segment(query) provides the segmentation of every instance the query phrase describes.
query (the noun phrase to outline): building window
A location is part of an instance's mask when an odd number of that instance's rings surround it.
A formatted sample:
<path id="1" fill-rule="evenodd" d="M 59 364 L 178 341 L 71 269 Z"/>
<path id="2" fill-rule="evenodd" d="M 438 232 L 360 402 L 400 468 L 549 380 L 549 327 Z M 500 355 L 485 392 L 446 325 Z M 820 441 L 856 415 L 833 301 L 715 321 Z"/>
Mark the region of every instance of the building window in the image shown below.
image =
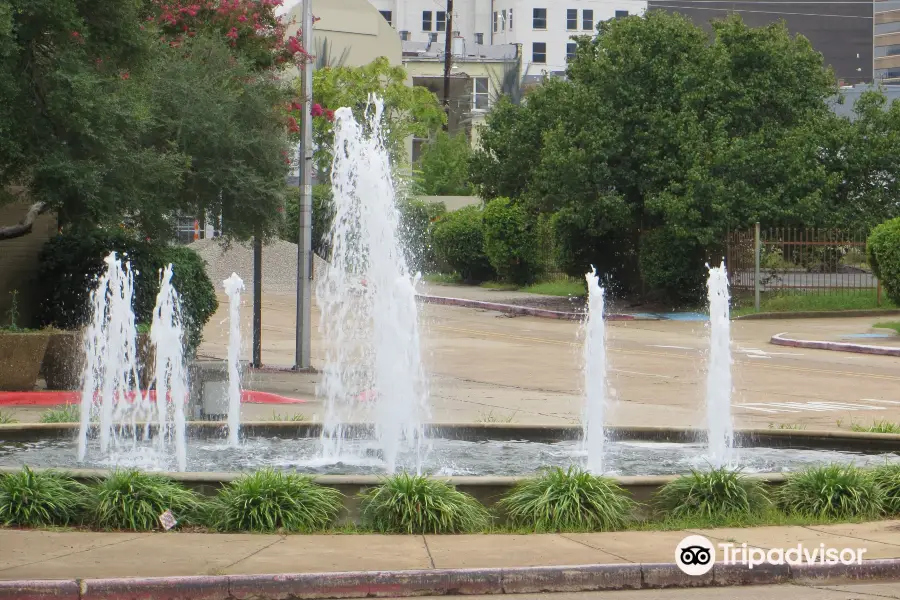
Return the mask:
<path id="1" fill-rule="evenodd" d="M 508 12 L 507 30 L 512 32 L 513 26 L 513 10 L 511 7 Z"/>
<path id="2" fill-rule="evenodd" d="M 542 30 L 547 29 L 547 8 L 533 8 L 533 29 Z"/>
<path id="3" fill-rule="evenodd" d="M 475 43 L 479 45 L 483 45 L 484 43 L 484 34 L 482 33 L 475 33 Z"/>
<path id="4" fill-rule="evenodd" d="M 576 54 L 577 44 L 575 43 L 567 43 L 566 48 L 566 61 L 568 62 L 574 59 Z"/>
<path id="5" fill-rule="evenodd" d="M 489 110 L 489 79 L 485 77 L 475 77 L 473 80 L 473 97 L 472 108 L 475 110 Z"/>
<path id="6" fill-rule="evenodd" d="M 388 11 L 384 10 L 386 11 L 379 11 L 383 18 L 387 21 L 389 25 L 392 25 L 392 11 Z"/>
<path id="7" fill-rule="evenodd" d="M 501 31 L 505 31 L 507 28 L 506 24 L 507 22 L 507 12 L 504 8 L 501 12 L 501 24 L 500 22 Z"/>
<path id="8" fill-rule="evenodd" d="M 438 40 L 438 33 L 430 33 L 429 36 L 430 41 L 433 43 L 437 42 Z"/>
<path id="9" fill-rule="evenodd" d="M 539 64 L 546 64 L 546 42 L 534 42 L 532 46 L 532 62 Z"/>
<path id="10" fill-rule="evenodd" d="M 629 16 L 629 11 L 625 10 L 616 10 L 615 13 L 615 18 L 618 19 L 624 18 Z"/>
<path id="11" fill-rule="evenodd" d="M 435 30 L 441 32 L 446 30 L 446 11 L 436 11 L 436 17 Z"/>
<path id="12" fill-rule="evenodd" d="M 585 9 L 587 10 L 583 10 L 582 19 L 582 29 L 585 30 L 592 31 L 594 28 L 594 19 L 593 10 L 589 10 Z"/>
<path id="13" fill-rule="evenodd" d="M 576 30 L 578 27 L 578 9 L 567 9 L 567 30 Z"/>
<path id="14" fill-rule="evenodd" d="M 410 37 L 410 32 L 408 31 L 401 31 L 400 33 L 400 37 L 402 41 L 409 41 Z"/>
<path id="15" fill-rule="evenodd" d="M 432 31 L 432 11 L 423 11 L 422 16 L 422 31 Z"/>
<path id="16" fill-rule="evenodd" d="M 498 32 L 499 17 L 499 13 L 495 11 L 494 13 L 493 11 L 493 31 L 494 33 Z"/>

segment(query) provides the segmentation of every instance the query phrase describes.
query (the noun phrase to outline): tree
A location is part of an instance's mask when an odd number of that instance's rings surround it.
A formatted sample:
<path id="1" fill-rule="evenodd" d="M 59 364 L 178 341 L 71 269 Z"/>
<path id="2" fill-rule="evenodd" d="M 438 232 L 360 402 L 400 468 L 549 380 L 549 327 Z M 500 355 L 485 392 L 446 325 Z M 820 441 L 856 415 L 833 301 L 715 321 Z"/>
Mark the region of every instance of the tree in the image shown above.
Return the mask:
<path id="1" fill-rule="evenodd" d="M 167 196 L 178 187 L 185 158 L 177 149 L 151 150 L 142 141 L 151 124 L 146 118 L 146 105 L 129 80 L 131 70 L 142 67 L 152 53 L 152 41 L 142 29 L 142 0 L 102 0 L 86 3 L 69 0 L 13 0 L 0 5 L 0 186 L 7 202 L 12 198 L 10 191 L 16 188 L 18 197 L 28 199 L 33 203 L 21 226 L 4 229 L 5 238 L 30 233 L 31 216 L 50 210 L 58 211 L 61 221 L 73 226 L 118 222 L 123 214 L 151 216 L 155 212 L 157 196 Z"/>
<path id="2" fill-rule="evenodd" d="M 336 66 L 315 71 L 313 79 L 313 96 L 315 101 L 329 117 L 337 107 L 350 107 L 358 121 L 362 122 L 373 94 L 379 97 L 384 101 L 384 130 L 387 136 L 386 142 L 394 165 L 408 164 L 409 158 L 405 149 L 406 140 L 410 136 L 427 138 L 446 122 L 446 116 L 435 95 L 424 87 L 407 85 L 407 72 L 400 66 L 391 66 L 387 58 L 380 57 L 364 67 Z M 330 172 L 333 140 L 333 127 L 331 119 L 316 119 L 313 129 L 314 143 L 317 149 L 314 158 L 317 170 L 323 174 Z"/>
<path id="3" fill-rule="evenodd" d="M 591 264 L 604 265 L 616 284 L 634 291 L 642 281 L 648 289 L 671 300 L 694 298 L 702 287 L 703 262 L 721 257 L 721 243 L 728 228 L 747 227 L 757 219 L 774 225 L 787 222 L 817 225 L 830 220 L 841 202 L 836 192 L 845 178 L 834 157 L 845 155 L 849 123 L 832 115 L 825 100 L 837 92 L 834 77 L 805 38 L 790 35 L 782 24 L 750 29 L 737 16 L 713 23 L 713 38 L 680 15 L 651 11 L 644 16 L 603 22 L 595 39 L 579 38 L 576 58 L 569 65 L 567 81 L 551 81 L 531 93 L 521 107 L 502 102 L 489 118 L 471 167 L 474 182 L 485 197 L 508 196 L 538 212 L 552 213 L 564 265 L 571 275 L 582 275 Z M 890 120 L 890 113 L 878 112 L 870 121 Z"/>
<path id="4" fill-rule="evenodd" d="M 473 187 L 469 180 L 468 165 L 472 152 L 468 139 L 462 134 L 451 135 L 440 130 L 433 140 L 424 145 L 418 165 L 417 182 L 418 192 L 424 195 L 439 196 L 464 196 L 473 194 Z"/>
<path id="5" fill-rule="evenodd" d="M 13 0 L 0 6 L 0 187 L 9 201 L 12 190 L 33 203 L 19 225 L 0 228 L 0 238 L 27 234 L 37 214 L 53 209 L 67 228 L 78 229 L 126 223 L 146 236 L 165 238 L 170 235 L 175 215 L 210 213 L 224 218 L 225 234 L 239 238 L 273 230 L 283 193 L 289 135 L 296 127 L 295 111 L 307 109 L 277 78 L 277 70 L 290 61 L 302 66 L 309 59 L 295 36 L 285 36 L 285 26 L 275 14 L 277 0 L 216 0 L 192 4 L 154 0 Z"/>

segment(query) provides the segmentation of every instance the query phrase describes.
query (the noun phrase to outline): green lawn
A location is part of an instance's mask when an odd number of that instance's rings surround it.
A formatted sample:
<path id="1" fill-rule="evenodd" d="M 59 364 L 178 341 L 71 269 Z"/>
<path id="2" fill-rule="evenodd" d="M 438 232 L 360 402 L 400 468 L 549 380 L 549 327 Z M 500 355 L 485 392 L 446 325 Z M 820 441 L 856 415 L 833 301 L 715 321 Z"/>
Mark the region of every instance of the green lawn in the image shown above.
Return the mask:
<path id="1" fill-rule="evenodd" d="M 874 324 L 873 327 L 876 328 L 891 329 L 900 334 L 900 321 L 890 321 L 884 322 Z"/>
<path id="2" fill-rule="evenodd" d="M 893 309 L 898 308 L 882 294 L 880 306 L 877 300 L 877 294 L 875 290 L 833 290 L 833 293 L 825 294 L 801 293 L 765 293 L 761 295 L 760 312 L 788 312 L 853 310 L 876 309 Z M 736 298 L 736 304 L 732 311 L 733 316 L 751 314 L 755 312 L 753 305 L 753 295 L 749 294 Z"/>

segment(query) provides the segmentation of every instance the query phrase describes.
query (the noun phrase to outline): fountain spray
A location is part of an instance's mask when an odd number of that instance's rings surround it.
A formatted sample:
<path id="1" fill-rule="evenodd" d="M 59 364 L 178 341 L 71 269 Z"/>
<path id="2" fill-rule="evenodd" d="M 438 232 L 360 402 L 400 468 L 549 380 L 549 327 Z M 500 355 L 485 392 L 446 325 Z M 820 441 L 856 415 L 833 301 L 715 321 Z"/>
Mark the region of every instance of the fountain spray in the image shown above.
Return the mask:
<path id="1" fill-rule="evenodd" d="M 384 103 L 373 96 L 367 109 L 365 123 L 357 122 L 349 108 L 340 108 L 335 115 L 334 159 L 332 169 L 334 217 L 330 235 L 331 263 L 317 283 L 316 297 L 321 313 L 320 330 L 327 343 L 319 394 L 325 397 L 326 413 L 322 436 L 323 454 L 327 460 L 339 460 L 347 433 L 344 424 L 348 422 L 362 392 L 374 389 L 375 397 L 367 402 L 372 412 L 378 446 L 388 472 L 395 472 L 399 452 L 407 448 L 418 449 L 424 436 L 423 421 L 428 415 L 427 393 L 420 353 L 420 341 L 414 279 L 410 274 L 398 236 L 399 218 L 388 150 L 384 144 L 381 120 Z"/>
<path id="2" fill-rule="evenodd" d="M 240 312 L 241 291 L 245 288 L 242 280 L 235 272 L 222 283 L 229 300 L 229 322 L 230 320 L 228 351 L 228 445 L 233 446 L 239 445 L 240 409 L 241 392 L 240 383 L 240 353 L 241 345 Z"/>
<path id="3" fill-rule="evenodd" d="M 706 398 L 708 429 L 708 455 L 712 466 L 717 467 L 728 465 L 731 461 L 733 442 L 733 425 L 731 411 L 732 377 L 731 369 L 732 363 L 730 343 L 730 315 L 728 279 L 724 260 L 719 267 L 708 267 L 709 275 L 707 283 L 709 306 L 710 344 L 709 349 Z"/>
<path id="4" fill-rule="evenodd" d="M 583 443 L 587 456 L 587 470 L 597 474 L 602 473 L 604 446 L 604 416 L 606 405 L 606 385 L 607 374 L 605 341 L 604 296 L 605 290 L 600 285 L 596 270 L 592 265 L 591 271 L 585 275 L 588 287 L 588 307 L 585 325 L 585 340 L 583 350 L 583 369 L 585 402 L 583 420 Z"/>

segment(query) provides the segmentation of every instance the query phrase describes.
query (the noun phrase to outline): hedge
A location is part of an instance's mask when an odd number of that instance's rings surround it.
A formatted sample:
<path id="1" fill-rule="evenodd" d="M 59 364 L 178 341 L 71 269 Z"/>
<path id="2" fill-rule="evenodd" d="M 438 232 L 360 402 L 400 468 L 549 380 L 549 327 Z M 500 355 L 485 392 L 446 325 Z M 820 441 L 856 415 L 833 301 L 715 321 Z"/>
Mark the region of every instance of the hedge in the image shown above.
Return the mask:
<path id="1" fill-rule="evenodd" d="M 484 251 L 484 236 L 483 213 L 479 206 L 470 205 L 442 216 L 432 227 L 432 240 L 436 260 L 440 266 L 458 273 L 463 280 L 475 282 L 489 280 L 494 277 L 494 270 Z"/>

